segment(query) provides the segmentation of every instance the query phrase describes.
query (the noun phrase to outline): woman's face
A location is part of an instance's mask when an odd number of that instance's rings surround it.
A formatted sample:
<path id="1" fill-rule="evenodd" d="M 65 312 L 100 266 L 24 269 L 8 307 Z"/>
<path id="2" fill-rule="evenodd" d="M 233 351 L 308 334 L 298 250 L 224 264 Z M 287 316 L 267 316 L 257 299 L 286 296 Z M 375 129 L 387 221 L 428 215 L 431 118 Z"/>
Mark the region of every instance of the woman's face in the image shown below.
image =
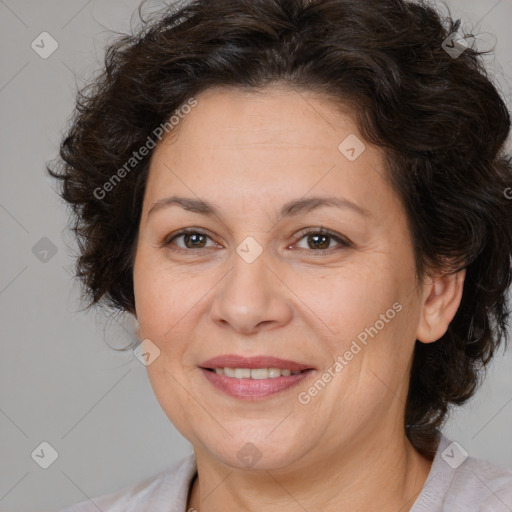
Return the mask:
<path id="1" fill-rule="evenodd" d="M 259 93 L 212 88 L 197 97 L 197 103 L 174 130 L 172 138 L 163 139 L 153 153 L 144 201 L 134 271 L 136 310 L 141 335 L 159 355 L 146 367 L 156 397 L 173 424 L 201 453 L 235 467 L 281 468 L 326 463 L 327 458 L 372 439 L 381 441 L 390 434 L 404 428 L 402 418 L 408 383 L 408 374 L 422 306 L 415 271 L 412 247 L 404 210 L 384 176 L 382 151 L 363 141 L 351 117 L 336 110 L 333 103 L 309 93 L 274 87 Z M 215 367 L 229 367 L 222 376 L 211 369 Z M 185 199 L 190 203 L 166 201 L 173 196 Z M 178 234 L 184 227 L 196 234 Z"/>

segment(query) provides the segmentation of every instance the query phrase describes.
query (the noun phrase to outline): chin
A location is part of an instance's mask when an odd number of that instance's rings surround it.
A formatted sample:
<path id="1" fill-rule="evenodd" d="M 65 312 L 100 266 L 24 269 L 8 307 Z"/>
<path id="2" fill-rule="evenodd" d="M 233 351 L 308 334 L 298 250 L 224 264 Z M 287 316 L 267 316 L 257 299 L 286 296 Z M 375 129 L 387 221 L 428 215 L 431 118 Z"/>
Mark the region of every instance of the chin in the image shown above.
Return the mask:
<path id="1" fill-rule="evenodd" d="M 271 441 L 265 438 L 265 434 L 260 437 L 251 441 L 246 440 L 252 436 L 235 436 L 232 438 L 226 439 L 226 443 L 209 444 L 204 444 L 210 454 L 217 459 L 228 466 L 241 470 L 278 470 L 294 464 L 302 455 L 304 451 L 304 444 L 302 441 L 298 446 L 292 443 L 290 438 L 284 439 L 275 439 Z"/>

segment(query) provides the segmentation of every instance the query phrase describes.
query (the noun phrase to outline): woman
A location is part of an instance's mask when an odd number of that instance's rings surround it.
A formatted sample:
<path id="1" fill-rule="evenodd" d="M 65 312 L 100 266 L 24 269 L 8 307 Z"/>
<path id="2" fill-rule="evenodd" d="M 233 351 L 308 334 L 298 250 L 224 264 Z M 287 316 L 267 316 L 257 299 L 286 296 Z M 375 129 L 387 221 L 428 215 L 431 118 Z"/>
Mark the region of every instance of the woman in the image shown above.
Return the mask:
<path id="1" fill-rule="evenodd" d="M 74 121 L 61 146 L 60 161 L 48 170 L 62 182 L 62 196 L 72 207 L 80 249 L 77 270 L 92 305 L 102 303 L 134 315 L 142 342 L 134 351 L 145 364 L 156 397 L 172 423 L 194 446 L 194 455 L 138 484 L 69 509 L 78 511 L 193 510 L 459 511 L 512 509 L 512 472 L 468 456 L 464 448 L 439 433 L 450 406 L 464 403 L 474 394 L 480 373 L 506 335 L 506 293 L 511 281 L 512 225 L 512 159 L 503 151 L 511 121 L 503 100 L 485 74 L 478 52 L 428 5 L 397 0 L 198 0 L 160 14 L 136 36 L 121 39 L 108 48 L 104 73 L 79 96 Z"/>

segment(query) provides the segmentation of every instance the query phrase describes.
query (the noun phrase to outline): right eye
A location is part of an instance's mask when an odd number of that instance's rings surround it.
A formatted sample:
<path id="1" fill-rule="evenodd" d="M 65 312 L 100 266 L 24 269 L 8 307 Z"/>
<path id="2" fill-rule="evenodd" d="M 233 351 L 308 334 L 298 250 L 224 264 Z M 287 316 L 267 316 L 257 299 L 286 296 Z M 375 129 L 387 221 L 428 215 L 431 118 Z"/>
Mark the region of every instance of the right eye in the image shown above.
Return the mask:
<path id="1" fill-rule="evenodd" d="M 187 251 L 208 248 L 206 245 L 207 241 L 210 237 L 204 232 L 194 229 L 184 229 L 175 234 L 164 242 L 163 246 L 171 249 L 172 250 Z M 182 239 L 182 245 L 175 243 L 176 248 L 172 246 L 174 241 Z M 218 246 L 213 240 L 213 247 Z"/>

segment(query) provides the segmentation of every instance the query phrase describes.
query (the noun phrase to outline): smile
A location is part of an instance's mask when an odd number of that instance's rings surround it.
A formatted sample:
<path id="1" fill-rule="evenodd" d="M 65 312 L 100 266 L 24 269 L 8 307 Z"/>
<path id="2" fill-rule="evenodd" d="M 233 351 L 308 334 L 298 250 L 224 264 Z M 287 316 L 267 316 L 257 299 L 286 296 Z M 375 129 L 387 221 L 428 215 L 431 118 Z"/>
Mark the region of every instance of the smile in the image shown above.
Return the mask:
<path id="1" fill-rule="evenodd" d="M 214 371 L 202 368 L 202 372 L 210 384 L 217 390 L 234 398 L 246 400 L 254 400 L 263 399 L 268 397 L 285 391 L 296 386 L 314 373 L 314 370 L 304 370 L 294 374 L 263 378 L 241 377 L 229 377 L 219 374 Z"/>
<path id="2" fill-rule="evenodd" d="M 302 372 L 299 370 L 293 372 L 289 369 L 269 368 L 235 368 L 226 367 L 222 368 L 215 368 L 213 371 L 218 375 L 224 375 L 229 378 L 246 379 L 254 379 L 258 380 L 272 378 L 276 378 L 282 376 L 287 376 L 300 374 Z"/>

